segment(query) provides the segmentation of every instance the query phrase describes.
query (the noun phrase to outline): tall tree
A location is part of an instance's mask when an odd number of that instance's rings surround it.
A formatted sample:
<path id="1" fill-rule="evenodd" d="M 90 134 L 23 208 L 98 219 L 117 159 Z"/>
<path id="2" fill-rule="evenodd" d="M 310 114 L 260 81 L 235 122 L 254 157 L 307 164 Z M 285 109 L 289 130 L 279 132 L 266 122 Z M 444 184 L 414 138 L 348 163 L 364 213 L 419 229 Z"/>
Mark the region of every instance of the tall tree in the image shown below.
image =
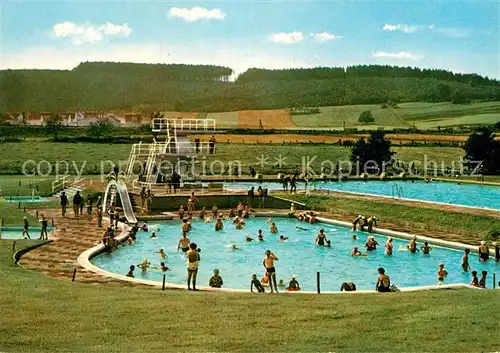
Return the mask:
<path id="1" fill-rule="evenodd" d="M 500 141 L 496 140 L 492 129 L 485 127 L 483 127 L 471 134 L 464 145 L 465 155 L 465 159 L 474 165 L 480 164 L 482 171 L 486 174 L 495 174 L 500 173 Z"/>
<path id="2" fill-rule="evenodd" d="M 385 138 L 385 132 L 377 130 L 371 132 L 367 142 L 362 138 L 357 140 L 351 152 L 351 161 L 355 163 L 359 163 L 360 170 L 364 172 L 370 168 L 374 169 L 378 173 L 384 172 L 385 167 L 391 160 L 395 152 L 391 151 L 391 142 Z"/>
<path id="3" fill-rule="evenodd" d="M 57 115 L 52 115 L 45 123 L 44 130 L 45 128 L 45 133 L 48 134 L 53 135 L 53 139 L 57 142 L 58 136 L 63 129 L 64 129 L 63 120 L 61 116 L 56 114 Z"/>
<path id="4" fill-rule="evenodd" d="M 93 122 L 88 126 L 87 132 L 89 136 L 94 137 L 94 136 L 98 139 L 102 138 L 101 137 L 110 135 L 112 132 L 114 127 L 112 123 L 107 121 L 99 120 L 100 121 Z"/>

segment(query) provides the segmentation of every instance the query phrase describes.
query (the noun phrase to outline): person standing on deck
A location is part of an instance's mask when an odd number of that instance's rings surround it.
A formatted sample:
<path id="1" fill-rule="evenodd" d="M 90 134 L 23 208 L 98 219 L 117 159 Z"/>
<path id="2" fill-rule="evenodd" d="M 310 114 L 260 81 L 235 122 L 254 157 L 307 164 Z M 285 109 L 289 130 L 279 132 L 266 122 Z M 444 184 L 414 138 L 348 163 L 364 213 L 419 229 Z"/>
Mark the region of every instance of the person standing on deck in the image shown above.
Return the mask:
<path id="1" fill-rule="evenodd" d="M 73 209 L 75 217 L 76 218 L 78 218 L 79 212 L 79 210 L 81 199 L 82 198 L 79 191 L 77 191 L 73 198 Z"/>
<path id="2" fill-rule="evenodd" d="M 63 218 L 64 217 L 66 216 L 66 212 L 68 203 L 68 199 L 66 193 L 63 191 L 60 196 L 60 202 L 62 214 Z"/>
<path id="3" fill-rule="evenodd" d="M 29 224 L 27 218 L 28 217 L 23 217 L 23 230 L 22 235 L 23 237 L 26 236 L 25 239 L 31 239 L 29 233 Z"/>
<path id="4" fill-rule="evenodd" d="M 213 136 L 215 135 L 212 135 L 209 140 L 209 154 L 214 154 L 215 147 L 216 141 L 215 137 Z"/>
<path id="5" fill-rule="evenodd" d="M 48 221 L 42 213 L 41 217 L 43 217 L 40 220 L 41 226 L 41 230 L 40 237 L 39 239 L 43 240 L 47 240 L 48 238 L 47 228 L 48 226 Z"/>
<path id="6" fill-rule="evenodd" d="M 270 279 L 269 280 L 270 290 L 271 288 L 271 293 L 273 293 L 273 282 L 276 293 L 278 293 L 276 277 L 276 271 L 274 261 L 277 261 L 278 259 L 273 253 L 270 249 L 265 252 L 265 257 L 263 261 L 263 264 Z"/>
<path id="7" fill-rule="evenodd" d="M 144 186 L 141 190 L 140 194 L 141 202 L 141 213 L 144 214 L 144 212 L 147 200 L 146 189 Z"/>

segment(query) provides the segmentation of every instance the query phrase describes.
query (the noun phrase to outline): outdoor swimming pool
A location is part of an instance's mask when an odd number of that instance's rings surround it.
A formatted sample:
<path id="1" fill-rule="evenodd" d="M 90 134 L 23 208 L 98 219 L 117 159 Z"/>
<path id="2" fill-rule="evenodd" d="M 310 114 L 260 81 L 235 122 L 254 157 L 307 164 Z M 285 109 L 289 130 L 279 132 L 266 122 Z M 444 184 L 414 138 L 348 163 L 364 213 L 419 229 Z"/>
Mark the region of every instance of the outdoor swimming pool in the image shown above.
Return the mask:
<path id="1" fill-rule="evenodd" d="M 33 203 L 44 202 L 48 202 L 48 200 L 40 196 L 5 196 L 1 199 L 3 200 L 10 203 L 19 203 L 17 202 L 26 203 Z"/>
<path id="2" fill-rule="evenodd" d="M 0 231 L 0 238 L 3 239 L 11 239 L 15 240 L 24 238 L 22 235 L 23 228 L 21 227 L 2 227 Z M 40 227 L 29 227 L 29 234 L 32 240 L 33 239 L 37 239 L 40 237 L 40 233 L 41 229 Z M 48 227 L 48 237 L 50 238 L 52 234 L 52 227 Z"/>
<path id="3" fill-rule="evenodd" d="M 436 247 L 432 250 L 430 255 L 412 254 L 406 251 L 398 251 L 399 246 L 406 246 L 407 241 L 394 240 L 394 253 L 392 257 L 384 255 L 385 236 L 375 236 L 380 245 L 379 249 L 369 253 L 369 257 L 350 257 L 352 247 L 357 246 L 363 251 L 368 233 L 357 233 L 359 240 L 352 240 L 352 233 L 349 229 L 322 224 L 311 225 L 287 218 L 274 218 L 279 231 L 278 235 L 271 235 L 266 218 L 250 218 L 242 230 L 236 230 L 231 220 L 226 220 L 224 231 L 214 232 L 214 222 L 208 223 L 193 221 L 194 228 L 187 237 L 202 249 L 200 266 L 198 276 L 198 286 L 208 286 L 208 282 L 214 268 L 218 268 L 223 279 L 225 288 L 249 289 L 251 274 L 256 273 L 260 279 L 265 272 L 262 263 L 266 249 L 272 250 L 280 260 L 276 262 L 277 279 L 282 279 L 286 282 L 295 274 L 303 290 L 316 290 L 316 271 L 321 272 L 321 287 L 323 291 L 337 291 L 343 281 L 353 281 L 359 289 L 373 289 L 377 276 L 377 267 L 384 267 L 395 285 L 402 287 L 437 284 L 437 274 L 438 264 L 442 262 L 449 273 L 445 283 L 470 283 L 470 274 L 462 273 L 460 265 L 462 252 L 449 249 Z M 132 264 L 136 265 L 146 258 L 155 266 L 159 266 L 161 260 L 158 254 L 160 247 L 168 254 L 168 259 L 164 263 L 173 270 L 165 273 L 167 282 L 178 284 L 185 284 L 186 272 L 186 260 L 183 252 L 177 252 L 177 246 L 180 235 L 180 221 L 167 221 L 156 225 L 150 224 L 150 232 L 138 231 L 137 242 L 133 245 L 125 245 L 114 252 L 101 254 L 90 261 L 97 266 L 114 273 L 125 275 Z M 470 260 L 472 269 L 480 272 L 485 269 L 490 273 L 500 271 L 500 266 L 491 260 L 486 264 L 479 263 L 476 255 L 471 253 Z M 313 243 L 320 228 L 325 228 L 327 237 L 332 241 L 332 248 L 318 247 Z M 161 281 L 163 274 L 160 270 L 150 270 L 144 275 L 136 268 L 135 277 L 145 279 Z M 244 238 L 247 234 L 256 239 L 258 228 L 263 230 L 264 242 L 247 243 Z M 150 234 L 156 227 L 160 228 L 156 239 L 150 239 Z M 279 235 L 288 236 L 289 240 L 285 243 L 279 243 Z M 227 246 L 233 242 L 242 250 L 232 250 Z M 297 224 L 309 230 L 295 231 Z"/>
<path id="4" fill-rule="evenodd" d="M 462 183 L 462 184 L 451 182 L 433 182 L 427 183 L 423 181 L 357 181 L 335 182 L 314 182 L 309 185 L 310 189 L 314 188 L 318 189 L 361 193 L 395 197 L 401 196 L 404 198 L 477 207 L 495 209 L 500 210 L 500 187 Z M 226 189 L 239 190 L 247 190 L 253 186 L 257 189 L 259 185 L 270 190 L 282 190 L 282 185 L 278 183 L 246 183 L 235 182 L 223 184 Z M 304 189 L 304 183 L 298 183 L 298 189 Z"/>

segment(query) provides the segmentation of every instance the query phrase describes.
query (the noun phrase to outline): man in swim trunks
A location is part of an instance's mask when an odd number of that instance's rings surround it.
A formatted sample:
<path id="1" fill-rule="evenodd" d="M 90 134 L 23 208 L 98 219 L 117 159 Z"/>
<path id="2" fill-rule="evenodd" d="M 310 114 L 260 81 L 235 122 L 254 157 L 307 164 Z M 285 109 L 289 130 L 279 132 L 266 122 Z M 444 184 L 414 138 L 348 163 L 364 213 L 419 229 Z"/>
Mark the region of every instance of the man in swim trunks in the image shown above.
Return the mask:
<path id="1" fill-rule="evenodd" d="M 413 237 L 409 245 L 407 245 L 407 249 L 412 253 L 415 253 L 419 251 L 417 247 L 416 237 Z"/>
<path id="2" fill-rule="evenodd" d="M 391 285 L 389 276 L 385 275 L 385 270 L 382 268 L 378 268 L 379 277 L 377 279 L 375 290 L 379 292 L 390 292 L 390 287 Z"/>
<path id="3" fill-rule="evenodd" d="M 273 292 L 273 284 L 274 282 L 274 287 L 277 294 L 278 292 L 276 277 L 276 273 L 275 268 L 274 261 L 277 261 L 278 259 L 273 253 L 270 249 L 265 252 L 265 257 L 263 261 L 263 264 L 266 270 L 266 272 L 269 276 L 270 278 L 269 282 L 271 291 L 272 294 Z"/>
<path id="4" fill-rule="evenodd" d="M 264 241 L 263 234 L 262 236 L 262 231 L 260 228 L 258 231 L 258 241 Z"/>
<path id="5" fill-rule="evenodd" d="M 385 244 L 385 248 L 386 248 L 385 254 L 391 256 L 393 253 L 393 243 L 392 245 L 393 240 L 392 237 L 389 237 Z"/>
<path id="6" fill-rule="evenodd" d="M 183 234 L 180 240 L 179 240 L 177 252 L 180 248 L 184 253 L 187 253 L 189 251 L 190 241 L 187 237 L 186 233 L 183 233 Z"/>
<path id="7" fill-rule="evenodd" d="M 325 244 L 327 240 L 326 235 L 324 233 L 324 229 L 320 229 L 320 230 L 315 241 L 315 245 L 316 244 L 320 246 L 325 246 Z"/>
<path id="8" fill-rule="evenodd" d="M 468 256 L 470 252 L 470 249 L 466 248 L 464 251 L 464 254 L 461 261 L 461 265 L 462 269 L 464 272 L 468 272 L 470 269 L 469 261 Z"/>
<path id="9" fill-rule="evenodd" d="M 425 241 L 423 246 L 421 246 L 422 253 L 428 255 L 430 252 L 432 248 L 429 245 L 427 241 Z"/>
<path id="10" fill-rule="evenodd" d="M 196 286 L 196 280 L 200 259 L 200 252 L 197 251 L 197 246 L 194 242 L 188 247 L 190 248 L 187 254 L 187 273 L 188 271 L 187 280 L 188 290 L 191 290 L 197 291 Z M 193 284 L 193 288 L 191 289 L 191 279 Z"/>

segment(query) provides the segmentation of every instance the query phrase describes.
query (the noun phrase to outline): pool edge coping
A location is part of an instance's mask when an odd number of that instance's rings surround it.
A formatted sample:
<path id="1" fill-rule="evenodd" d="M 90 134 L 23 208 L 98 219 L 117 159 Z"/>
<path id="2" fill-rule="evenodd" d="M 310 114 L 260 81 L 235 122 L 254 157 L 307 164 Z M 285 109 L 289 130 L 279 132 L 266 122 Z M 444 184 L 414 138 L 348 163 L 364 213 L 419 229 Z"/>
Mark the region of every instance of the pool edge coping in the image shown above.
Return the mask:
<path id="1" fill-rule="evenodd" d="M 87 270 L 102 276 L 122 281 L 158 288 L 163 288 L 163 283 L 156 281 L 129 277 L 105 270 L 91 263 L 91 259 L 105 251 L 105 246 L 101 243 L 86 250 L 79 255 L 76 260 L 77 264 Z M 425 286 L 399 287 L 400 292 L 409 292 L 433 290 L 452 289 L 466 288 L 471 289 L 483 289 L 481 288 L 473 287 L 465 283 L 456 283 L 452 284 L 432 285 Z M 242 293 L 253 294 L 248 289 L 216 288 L 202 286 L 197 288 L 201 291 L 233 293 Z M 417 236 L 409 233 L 398 232 L 379 228 L 374 228 L 374 234 L 393 236 L 399 238 L 402 236 L 406 239 L 410 239 Z M 421 239 L 431 239 L 434 244 L 445 247 L 450 248 L 450 246 L 440 244 L 450 244 L 456 246 L 451 248 L 457 250 L 465 248 L 470 248 L 468 245 L 456 242 L 445 241 L 433 238 L 423 237 L 417 237 Z M 352 227 L 352 223 L 321 217 L 316 218 L 321 222 L 349 228 Z M 353 292 L 335 291 L 321 291 L 321 294 L 341 294 L 345 293 L 372 294 L 379 294 L 379 292 L 372 290 L 358 290 Z M 165 282 L 165 289 L 180 290 L 187 290 L 187 284 L 177 284 Z M 117 239 L 121 244 L 128 236 L 128 225 L 121 223 L 121 232 Z M 257 217 L 263 217 L 272 215 L 275 217 L 289 217 L 287 213 L 271 212 L 261 212 L 254 215 Z M 319 294 L 315 291 L 303 291 L 289 292 L 284 290 L 280 293 L 301 294 Z M 379 232 L 387 232 L 385 235 Z"/>

